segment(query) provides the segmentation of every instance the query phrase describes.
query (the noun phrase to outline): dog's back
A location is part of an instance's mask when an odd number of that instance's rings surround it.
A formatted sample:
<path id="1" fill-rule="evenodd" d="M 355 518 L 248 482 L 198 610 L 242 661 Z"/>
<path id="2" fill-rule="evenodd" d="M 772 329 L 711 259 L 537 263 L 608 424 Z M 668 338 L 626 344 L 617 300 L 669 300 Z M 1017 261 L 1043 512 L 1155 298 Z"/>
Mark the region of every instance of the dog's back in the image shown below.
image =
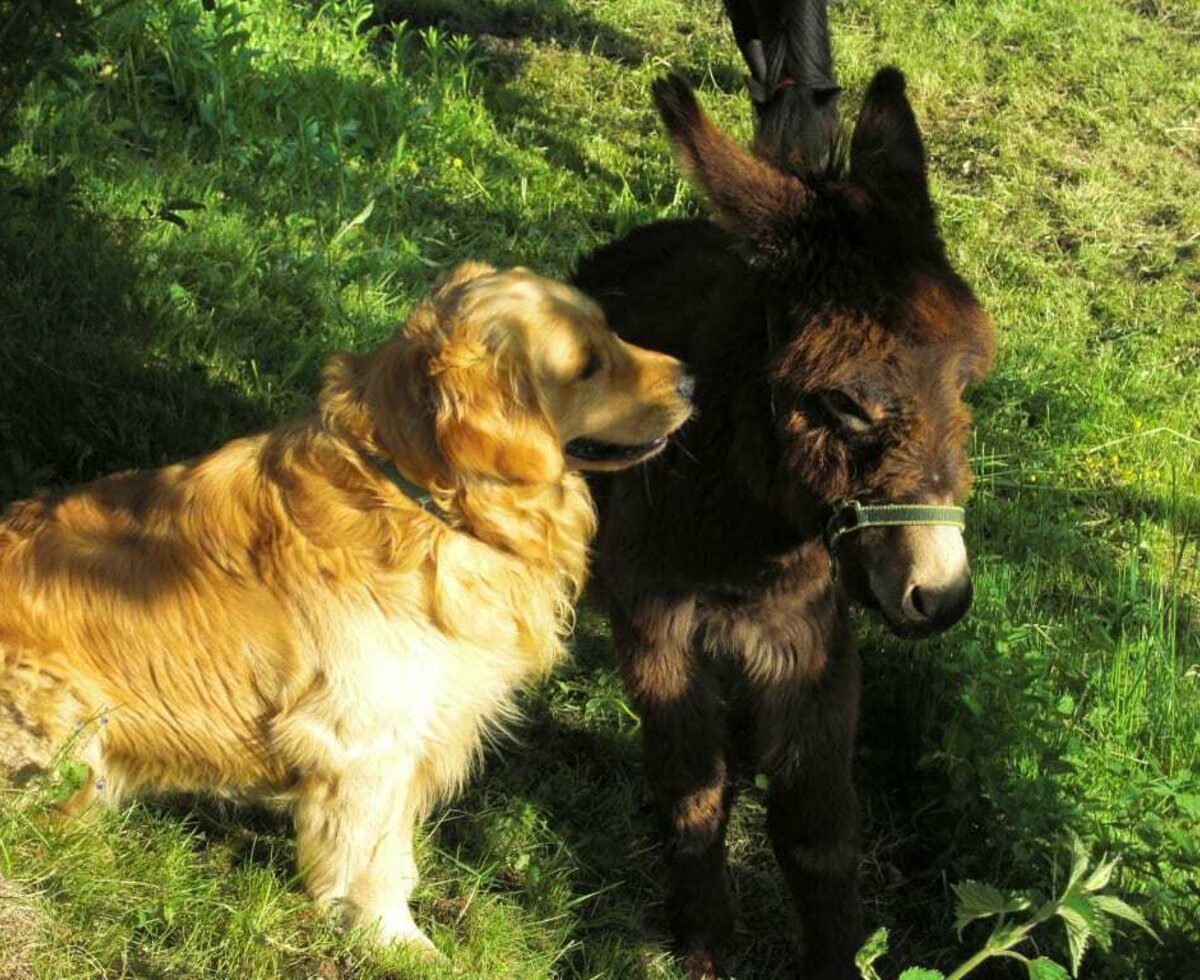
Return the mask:
<path id="1" fill-rule="evenodd" d="M 85 740 L 100 734 L 107 756 L 124 761 L 102 767 L 110 794 L 148 784 L 184 789 L 200 784 L 245 788 L 278 782 L 283 774 L 271 762 L 264 725 L 281 698 L 289 650 L 295 643 L 280 596 L 264 584 L 268 569 L 253 549 L 287 526 L 272 512 L 272 490 L 260 479 L 265 437 L 238 441 L 201 460 L 156 471 L 113 476 L 87 486 L 13 505 L 0 531 L 0 702 L 7 706 L 3 724 L 19 735 L 27 758 L 36 740 L 40 760 L 81 729 Z"/>
<path id="2" fill-rule="evenodd" d="M 436 587 L 434 552 L 425 523 L 379 506 L 373 494 L 338 480 L 327 441 L 301 427 L 232 443 L 204 459 L 151 472 L 121 475 L 12 506 L 0 530 L 0 738 L 9 771 L 44 762 L 78 731 L 84 757 L 110 797 L 143 787 L 250 792 L 287 791 L 296 771 L 324 752 L 323 741 L 355 742 L 347 726 L 405 727 L 418 755 L 422 738 L 445 738 L 464 718 L 437 720 L 429 707 L 445 703 L 443 684 L 459 692 L 452 715 L 483 712 L 515 683 L 516 665 L 491 692 L 489 673 L 461 669 L 461 648 L 477 641 L 515 648 L 517 627 L 501 613 L 484 617 L 488 637 L 441 637 L 434 600 L 452 603 L 466 588 L 448 562 Z"/>

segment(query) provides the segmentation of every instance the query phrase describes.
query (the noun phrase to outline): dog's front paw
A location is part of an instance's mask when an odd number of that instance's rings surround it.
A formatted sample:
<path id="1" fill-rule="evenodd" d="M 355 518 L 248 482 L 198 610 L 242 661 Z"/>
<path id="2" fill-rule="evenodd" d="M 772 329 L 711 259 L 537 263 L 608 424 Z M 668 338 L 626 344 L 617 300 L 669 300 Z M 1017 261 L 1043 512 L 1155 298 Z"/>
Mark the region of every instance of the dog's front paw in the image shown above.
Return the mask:
<path id="1" fill-rule="evenodd" d="M 361 921 L 369 927 L 373 939 L 382 944 L 400 944 L 430 960 L 444 962 L 446 958 L 423 931 L 415 923 L 408 908 L 404 907 L 384 910 L 372 916 L 363 916 Z"/>

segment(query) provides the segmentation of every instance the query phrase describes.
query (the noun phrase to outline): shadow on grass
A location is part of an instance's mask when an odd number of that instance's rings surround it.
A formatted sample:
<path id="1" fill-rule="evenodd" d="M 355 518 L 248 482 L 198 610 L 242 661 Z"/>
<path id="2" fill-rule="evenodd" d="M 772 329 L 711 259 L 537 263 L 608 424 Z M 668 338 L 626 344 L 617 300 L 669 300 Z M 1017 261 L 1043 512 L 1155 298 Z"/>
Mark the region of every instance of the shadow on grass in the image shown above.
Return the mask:
<path id="1" fill-rule="evenodd" d="M 600 56 L 625 67 L 637 67 L 653 56 L 667 57 L 671 51 L 649 48 L 632 33 L 615 28 L 584 13 L 562 0 L 395 0 L 376 4 L 376 14 L 368 23 L 374 25 L 392 25 L 404 22 L 414 29 L 433 27 L 472 37 L 488 51 L 505 46 L 496 42 L 527 40 L 544 45 L 550 44 L 576 50 L 583 54 Z M 730 59 L 727 63 L 699 65 L 682 64 L 674 68 L 696 86 L 710 81 L 725 93 L 744 91 L 745 79 L 737 59 Z M 730 29 L 728 42 L 733 51 L 733 35 Z"/>
<path id="2" fill-rule="evenodd" d="M 576 9 L 562 0 L 385 0 L 376 4 L 371 24 L 393 24 L 403 21 L 418 29 L 434 26 L 456 33 L 477 37 L 510 38 L 524 37 L 543 43 L 551 42 L 589 54 L 597 54 L 626 65 L 640 64 L 647 52 L 638 39 Z"/>
<path id="3" fill-rule="evenodd" d="M 294 830 L 286 810 L 250 802 L 234 801 L 202 794 L 180 793 L 145 798 L 139 805 L 149 813 L 180 823 L 203 848 L 217 846 L 225 853 L 227 862 L 234 868 L 270 870 L 281 882 L 297 880 L 298 873 L 295 863 Z"/>
<path id="4" fill-rule="evenodd" d="M 213 449 L 231 436 L 263 427 L 269 420 L 264 405 L 254 403 L 233 388 L 210 380 L 198 365 L 169 361 L 158 349 L 163 337 L 181 329 L 169 309 L 149 306 L 138 287 L 140 272 L 131 262 L 126 227 L 90 215 L 62 181 L 40 184 L 0 183 L 5 212 L 0 237 L 0 364 L 0 504 L 51 485 L 76 483 L 118 470 L 157 465 Z"/>
<path id="5" fill-rule="evenodd" d="M 531 806 L 564 850 L 559 860 L 549 862 L 569 888 L 571 896 L 557 904 L 570 906 L 569 946 L 556 977 L 610 975 L 635 978 L 649 976 L 646 958 L 670 952 L 670 940 L 662 890 L 665 877 L 656 822 L 643 787 L 638 735 L 597 718 L 587 719 L 584 705 L 551 707 L 541 697 L 527 704 L 527 715 L 514 743 L 489 754 L 483 772 L 454 807 L 457 815 L 439 824 L 437 845 L 473 867 L 490 867 L 510 853 L 494 836 L 494 821 L 475 818 L 497 799 Z M 734 974 L 768 980 L 793 976 L 796 961 L 783 880 L 778 874 L 762 825 L 763 813 L 750 769 L 742 765 L 736 775 L 743 796 L 738 819 L 754 843 L 737 849 L 729 861 L 741 907 L 737 944 L 728 963 Z M 605 674 L 601 687 L 609 692 L 614 656 L 601 615 L 592 608 L 581 612 L 571 663 L 559 676 L 589 701 L 592 695 L 583 688 Z M 598 961 L 589 955 L 601 949 L 614 959 Z M 526 881 L 513 881 L 514 891 L 528 886 Z"/>

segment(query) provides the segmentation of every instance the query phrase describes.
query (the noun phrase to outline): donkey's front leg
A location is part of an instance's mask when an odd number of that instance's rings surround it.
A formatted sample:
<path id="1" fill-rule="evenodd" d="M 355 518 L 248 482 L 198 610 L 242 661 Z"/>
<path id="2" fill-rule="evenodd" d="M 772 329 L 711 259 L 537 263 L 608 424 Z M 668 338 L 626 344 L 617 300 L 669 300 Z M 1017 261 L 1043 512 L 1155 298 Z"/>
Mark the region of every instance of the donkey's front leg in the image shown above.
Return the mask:
<path id="1" fill-rule="evenodd" d="M 779 672 L 769 685 L 758 686 L 758 727 L 762 764 L 769 777 L 768 826 L 774 849 L 798 909 L 803 933 L 805 980 L 858 980 L 853 958 L 863 939 L 857 882 L 859 860 L 857 803 L 852 780 L 852 754 L 857 718 L 860 676 L 859 660 L 847 635 L 821 658 L 808 659 L 795 673 Z"/>
<path id="2" fill-rule="evenodd" d="M 669 879 L 669 903 L 672 933 L 688 961 L 690 977 L 715 977 L 718 960 L 733 931 L 734 911 L 725 865 L 725 834 L 732 793 L 727 772 L 723 714 L 713 678 L 691 648 L 691 603 L 668 603 L 643 599 L 632 616 L 617 608 L 612 613 L 614 640 L 620 654 L 625 682 L 642 721 L 645 774 L 663 831 Z"/>

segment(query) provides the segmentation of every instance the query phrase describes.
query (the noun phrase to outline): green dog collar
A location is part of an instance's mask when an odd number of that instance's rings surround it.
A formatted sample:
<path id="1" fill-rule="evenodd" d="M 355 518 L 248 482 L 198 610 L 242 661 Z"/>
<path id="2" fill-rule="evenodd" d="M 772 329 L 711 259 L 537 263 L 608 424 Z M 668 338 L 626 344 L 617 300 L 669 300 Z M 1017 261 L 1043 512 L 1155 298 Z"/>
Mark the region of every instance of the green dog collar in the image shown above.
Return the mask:
<path id="1" fill-rule="evenodd" d="M 368 457 L 373 466 L 399 490 L 428 514 L 435 517 L 444 523 L 448 523 L 448 517 L 435 502 L 431 493 L 426 489 L 415 484 L 403 476 L 391 461 L 373 457 Z"/>

